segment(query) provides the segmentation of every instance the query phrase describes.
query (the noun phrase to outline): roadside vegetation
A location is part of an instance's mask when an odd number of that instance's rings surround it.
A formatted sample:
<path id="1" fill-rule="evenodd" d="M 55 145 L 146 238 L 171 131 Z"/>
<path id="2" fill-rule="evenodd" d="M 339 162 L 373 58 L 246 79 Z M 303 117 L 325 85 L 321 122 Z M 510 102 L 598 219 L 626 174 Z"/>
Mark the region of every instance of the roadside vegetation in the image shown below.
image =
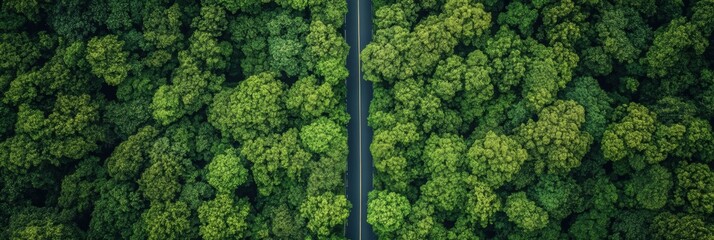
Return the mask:
<path id="1" fill-rule="evenodd" d="M 371 147 L 375 168 L 375 190 L 369 193 L 367 220 L 382 239 L 714 239 L 714 139 L 711 126 L 714 118 L 714 35 L 714 0 L 672 1 L 540 0 L 536 1 L 402 0 L 375 0 L 375 33 L 372 42 L 362 52 L 364 78 L 374 83 L 374 98 L 370 107 L 369 124 L 375 129 Z"/>
<path id="2" fill-rule="evenodd" d="M 297 0 L 183 1 L 106 0 L 96 1 L 67 0 L 47 1 L 6 0 L 0 2 L 0 224 L 0 239 L 303 239 L 341 236 L 350 206 L 343 193 L 347 153 L 345 90 L 347 46 L 341 34 L 346 2 L 339 0 L 301 1 Z"/>

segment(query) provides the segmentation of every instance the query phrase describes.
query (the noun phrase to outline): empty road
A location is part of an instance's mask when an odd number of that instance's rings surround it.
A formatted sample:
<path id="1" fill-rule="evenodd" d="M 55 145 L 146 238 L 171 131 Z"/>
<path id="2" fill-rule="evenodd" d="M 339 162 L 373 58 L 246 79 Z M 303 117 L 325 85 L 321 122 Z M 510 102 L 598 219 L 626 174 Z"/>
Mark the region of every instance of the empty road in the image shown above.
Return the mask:
<path id="1" fill-rule="evenodd" d="M 347 61 L 349 76 L 347 80 L 347 110 L 351 117 L 348 127 L 348 141 L 349 149 L 347 177 L 347 196 L 352 205 L 346 229 L 346 237 L 353 240 L 360 239 L 370 240 L 376 238 L 370 225 L 366 222 L 367 194 L 373 187 L 372 183 L 373 165 L 369 147 L 372 140 L 372 129 L 367 126 L 367 119 L 370 102 L 372 98 L 372 84 L 365 81 L 362 77 L 360 55 L 361 50 L 371 41 L 372 33 L 372 13 L 370 0 L 347 0 L 348 6 L 348 11 L 345 28 L 346 39 L 350 49 Z"/>

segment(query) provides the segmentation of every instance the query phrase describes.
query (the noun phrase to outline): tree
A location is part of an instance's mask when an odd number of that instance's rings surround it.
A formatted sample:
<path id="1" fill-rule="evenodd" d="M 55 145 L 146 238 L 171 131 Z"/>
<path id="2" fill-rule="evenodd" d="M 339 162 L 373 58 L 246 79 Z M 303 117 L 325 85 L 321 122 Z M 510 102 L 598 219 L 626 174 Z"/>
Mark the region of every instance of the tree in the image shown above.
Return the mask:
<path id="1" fill-rule="evenodd" d="M 291 129 L 281 135 L 275 134 L 265 137 L 253 139 L 246 142 L 241 150 L 241 155 L 245 157 L 248 161 L 253 163 L 251 170 L 253 178 L 257 185 L 259 194 L 265 196 L 270 196 L 275 190 L 275 188 L 282 184 L 286 178 L 294 181 L 300 179 L 306 171 L 306 167 L 313 155 L 300 147 L 298 140 L 298 131 L 295 129 Z"/>
<path id="2" fill-rule="evenodd" d="M 613 101 L 604 90 L 601 89 L 598 83 L 594 78 L 589 77 L 577 78 L 573 80 L 565 91 L 565 98 L 575 101 L 585 109 L 585 121 L 583 127 L 584 130 L 594 137 L 595 140 L 601 139 L 602 135 L 606 128 L 608 121 L 607 117 L 613 110 L 610 105 Z"/>
<path id="3" fill-rule="evenodd" d="M 540 176 L 538 183 L 535 184 L 532 189 L 533 200 L 548 213 L 549 218 L 554 220 L 563 219 L 573 212 L 576 207 L 581 204 L 581 190 L 573 178 L 566 177 L 562 177 L 555 175 L 545 174 Z"/>
<path id="4" fill-rule="evenodd" d="M 480 181 L 493 188 L 497 188 L 511 180 L 514 174 L 518 172 L 521 166 L 528 157 L 527 151 L 521 147 L 519 143 L 507 136 L 503 135 L 499 135 L 489 130 L 484 139 L 477 139 L 468 151 L 468 157 L 471 169 L 471 173 L 478 177 Z"/>
<path id="5" fill-rule="evenodd" d="M 125 141 L 119 144 L 112 153 L 112 154 L 107 160 L 107 170 L 110 176 L 119 180 L 127 180 L 134 179 L 139 173 L 142 168 L 145 164 L 148 150 L 152 141 L 156 136 L 158 134 L 156 129 L 150 126 L 148 126 L 139 130 L 136 134 L 131 136 Z"/>
<path id="6" fill-rule="evenodd" d="M 492 187 L 482 182 L 476 181 L 472 183 L 473 187 L 468 194 L 467 206 L 471 206 L 466 209 L 466 214 L 468 214 L 469 218 L 472 222 L 480 224 L 481 227 L 485 227 L 495 221 L 494 217 L 497 212 L 501 211 L 502 205 L 501 198 L 496 193 Z"/>
<path id="7" fill-rule="evenodd" d="M 620 120 L 609 125 L 603 136 L 602 144 L 602 148 L 605 158 L 613 161 L 617 161 L 627 157 L 631 166 L 636 169 L 643 169 L 645 163 L 653 164 L 665 160 L 668 154 L 673 151 L 678 147 L 678 143 L 683 138 L 686 128 L 680 124 L 666 125 L 658 122 L 656 113 L 651 112 L 648 108 L 636 103 L 622 105 L 615 109 L 614 118 Z"/>
<path id="8" fill-rule="evenodd" d="M 377 233 L 381 235 L 397 231 L 402 227 L 406 216 L 410 213 L 411 207 L 407 198 L 397 193 L 385 191 L 370 191 L 368 199 L 368 216 L 367 220 L 374 228 Z"/>
<path id="9" fill-rule="evenodd" d="M 207 182 L 216 189 L 219 193 L 228 194 L 232 193 L 237 187 L 247 182 L 248 178 L 248 170 L 243 165 L 242 159 L 238 156 L 238 152 L 232 149 L 228 149 L 224 154 L 218 155 L 211 161 L 208 166 Z"/>
<path id="10" fill-rule="evenodd" d="M 323 77 L 325 82 L 332 86 L 340 84 L 339 80 L 347 78 L 348 72 L 345 66 L 349 47 L 337 34 L 330 25 L 325 25 L 321 20 L 311 22 L 309 32 L 305 37 L 306 45 L 306 52 L 303 58 L 310 63 L 306 64 L 309 69 L 313 69 L 318 75 Z"/>
<path id="11" fill-rule="evenodd" d="M 140 223 L 142 212 L 145 207 L 139 192 L 135 191 L 129 183 L 123 183 L 111 180 L 100 186 L 99 198 L 94 203 L 94 208 L 91 214 L 92 218 L 89 224 L 90 227 L 89 236 L 98 239 L 130 238 L 134 237 L 139 238 L 146 236 L 141 232 L 137 233 L 134 229 L 142 227 Z"/>
<path id="12" fill-rule="evenodd" d="M 694 25 L 682 18 L 678 18 L 672 20 L 664 29 L 656 34 L 652 46 L 646 54 L 644 61 L 648 68 L 648 76 L 653 77 L 660 77 L 669 73 L 676 63 L 687 60 L 686 53 L 701 55 L 704 51 L 707 45 L 706 36 L 701 33 Z"/>
<path id="13" fill-rule="evenodd" d="M 92 38 L 87 45 L 87 60 L 92 68 L 92 73 L 99 77 L 104 78 L 107 84 L 115 86 L 118 85 L 125 80 L 130 69 L 129 65 L 126 63 L 128 54 L 122 50 L 124 42 L 119 40 L 116 35 L 110 35 L 100 38 Z"/>
<path id="14" fill-rule="evenodd" d="M 711 214 L 714 210 L 714 201 L 711 200 L 714 196 L 714 174 L 706 164 L 696 163 L 689 164 L 685 162 L 675 169 L 676 181 L 674 199 L 675 204 L 680 205 L 686 204 L 688 210 L 694 212 L 706 214 Z"/>
<path id="15" fill-rule="evenodd" d="M 332 121 L 325 118 L 320 118 L 310 124 L 303 127 L 300 132 L 300 139 L 307 149 L 315 153 L 322 154 L 334 157 L 342 157 L 346 156 L 347 150 L 347 136 L 341 130 L 337 124 Z"/>
<path id="16" fill-rule="evenodd" d="M 228 194 L 221 193 L 217 195 L 214 200 L 205 202 L 198 208 L 198 216 L 201 222 L 200 233 L 203 239 L 240 239 L 246 236 L 246 231 L 248 227 L 247 218 L 250 212 L 250 206 L 248 202 L 243 199 L 236 201 Z"/>
<path id="17" fill-rule="evenodd" d="M 283 101 L 285 88 L 284 84 L 274 78 L 274 75 L 267 73 L 263 73 L 258 75 L 252 76 L 241 82 L 236 88 L 224 90 L 217 94 L 209 109 L 208 120 L 212 125 L 226 135 L 231 136 L 237 140 L 247 140 L 266 135 L 273 132 L 281 132 L 286 123 L 286 115 L 285 106 Z"/>
<path id="18" fill-rule="evenodd" d="M 504 209 L 504 210 L 508 217 L 509 221 L 515 224 L 526 231 L 532 231 L 540 229 L 544 227 L 548 224 L 548 213 L 544 210 L 536 205 L 533 201 L 529 200 L 524 192 L 518 192 L 508 196 Z"/>
<path id="19" fill-rule="evenodd" d="M 336 109 L 338 103 L 335 99 L 336 93 L 334 89 L 330 84 L 326 83 L 319 84 L 317 79 L 313 76 L 308 76 L 303 78 L 298 79 L 286 93 L 285 102 L 286 108 L 290 114 L 299 116 L 304 121 L 309 121 L 331 113 L 331 110 Z"/>
<path id="20" fill-rule="evenodd" d="M 156 203 L 151 205 L 151 207 L 142 214 L 141 218 L 143 222 L 143 229 L 146 234 L 148 239 L 158 239 L 177 238 L 186 237 L 191 225 L 189 221 L 190 211 L 185 203 L 180 201 L 176 202 Z"/>
<path id="21" fill-rule="evenodd" d="M 538 11 L 532 7 L 519 1 L 514 1 L 506 6 L 507 11 L 504 12 L 498 15 L 498 24 L 506 24 L 514 28 L 519 30 L 522 35 L 530 35 L 533 28 L 533 24 L 536 20 L 538 16 Z"/>
<path id="22" fill-rule="evenodd" d="M 588 151 L 592 140 L 592 136 L 586 132 L 581 131 L 581 127 L 585 120 L 584 108 L 573 101 L 562 101 L 558 100 L 552 105 L 543 109 L 538 115 L 538 121 L 530 120 L 516 130 L 517 137 L 525 149 L 529 151 L 529 156 L 535 159 L 536 172 L 543 172 L 546 168 L 549 173 L 562 173 L 567 172 L 571 169 L 579 166 L 582 158 Z"/>
<path id="23" fill-rule="evenodd" d="M 308 219 L 307 226 L 310 231 L 318 236 L 326 237 L 326 236 L 330 235 L 331 229 L 344 223 L 348 216 L 351 205 L 347 200 L 344 195 L 336 195 L 330 192 L 326 192 L 321 195 L 315 196 L 308 196 L 300 207 L 300 216 L 304 218 Z"/>
<path id="24" fill-rule="evenodd" d="M 655 218 L 651 228 L 655 236 L 664 239 L 704 239 L 714 237 L 714 229 L 712 229 L 711 225 L 707 225 L 702 218 L 696 215 L 674 214 L 667 212 L 663 212 Z"/>
<path id="25" fill-rule="evenodd" d="M 425 170 L 433 176 L 437 176 L 450 175 L 459 172 L 464 166 L 464 156 L 466 149 L 466 145 L 461 137 L 454 135 L 446 135 L 440 136 L 433 133 L 426 142 L 426 146 L 424 146 L 424 160 Z"/>
<path id="26" fill-rule="evenodd" d="M 645 170 L 641 171 L 635 174 L 632 180 L 627 183 L 624 189 L 627 196 L 634 198 L 638 205 L 646 209 L 654 210 L 664 207 L 667 202 L 672 186 L 672 174 L 664 167 L 658 165 L 654 165 Z"/>

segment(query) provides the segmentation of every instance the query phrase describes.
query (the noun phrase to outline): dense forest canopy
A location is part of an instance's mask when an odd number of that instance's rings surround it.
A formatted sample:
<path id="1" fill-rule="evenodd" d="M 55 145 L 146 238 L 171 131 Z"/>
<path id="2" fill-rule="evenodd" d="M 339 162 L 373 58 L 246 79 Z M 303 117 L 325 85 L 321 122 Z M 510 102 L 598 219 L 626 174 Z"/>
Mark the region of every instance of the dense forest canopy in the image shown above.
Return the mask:
<path id="1" fill-rule="evenodd" d="M 375 190 L 369 193 L 367 220 L 381 239 L 714 239 L 714 233 L 714 77 L 714 0 L 665 1 L 661 0 L 536 0 L 532 1 L 408 0 L 375 0 L 374 39 L 362 52 L 364 78 L 374 83 L 374 98 L 370 107 L 369 123 L 374 129 L 374 140 L 370 146 L 375 162 Z"/>
<path id="2" fill-rule="evenodd" d="M 343 0 L 238 0 L 177 1 L 159 0 L 69 0 L 47 1 L 5 0 L 0 3 L 0 183 L 0 239 L 295 239 L 341 237 L 350 206 L 344 195 L 344 177 L 347 155 L 345 90 L 347 46 L 341 34 L 347 6 Z"/>
<path id="3" fill-rule="evenodd" d="M 351 203 L 346 199 L 344 177 L 347 166 L 346 60 L 349 47 L 342 36 L 347 5 L 345 0 L 178 0 L 7 0 L 0 2 L 0 222 L 0 239 L 342 239 Z M 514 0 L 374 0 L 374 39 L 361 53 L 364 78 L 374 84 L 374 98 L 370 104 L 369 123 L 373 129 L 374 189 L 369 194 L 366 220 L 381 239 L 714 239 L 714 0 Z"/>

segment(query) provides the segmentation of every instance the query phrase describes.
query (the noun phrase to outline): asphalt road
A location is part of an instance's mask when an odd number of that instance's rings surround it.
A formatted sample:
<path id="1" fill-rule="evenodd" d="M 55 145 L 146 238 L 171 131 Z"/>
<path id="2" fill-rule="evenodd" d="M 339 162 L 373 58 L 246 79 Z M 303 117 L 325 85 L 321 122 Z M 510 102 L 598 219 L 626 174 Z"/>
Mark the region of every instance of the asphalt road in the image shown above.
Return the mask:
<path id="1" fill-rule="evenodd" d="M 352 205 L 346 228 L 346 238 L 351 239 L 376 239 L 371 226 L 366 222 L 367 196 L 368 192 L 372 190 L 373 163 L 369 148 L 372 138 L 372 130 L 367 124 L 368 109 L 372 98 L 372 83 L 365 81 L 362 77 L 360 55 L 361 50 L 371 41 L 372 33 L 372 21 L 371 0 L 347 0 L 348 10 L 345 27 L 345 36 L 350 49 L 347 61 L 349 76 L 347 80 L 347 110 L 351 117 L 348 127 L 348 142 L 349 148 L 347 178 L 347 196 Z"/>

